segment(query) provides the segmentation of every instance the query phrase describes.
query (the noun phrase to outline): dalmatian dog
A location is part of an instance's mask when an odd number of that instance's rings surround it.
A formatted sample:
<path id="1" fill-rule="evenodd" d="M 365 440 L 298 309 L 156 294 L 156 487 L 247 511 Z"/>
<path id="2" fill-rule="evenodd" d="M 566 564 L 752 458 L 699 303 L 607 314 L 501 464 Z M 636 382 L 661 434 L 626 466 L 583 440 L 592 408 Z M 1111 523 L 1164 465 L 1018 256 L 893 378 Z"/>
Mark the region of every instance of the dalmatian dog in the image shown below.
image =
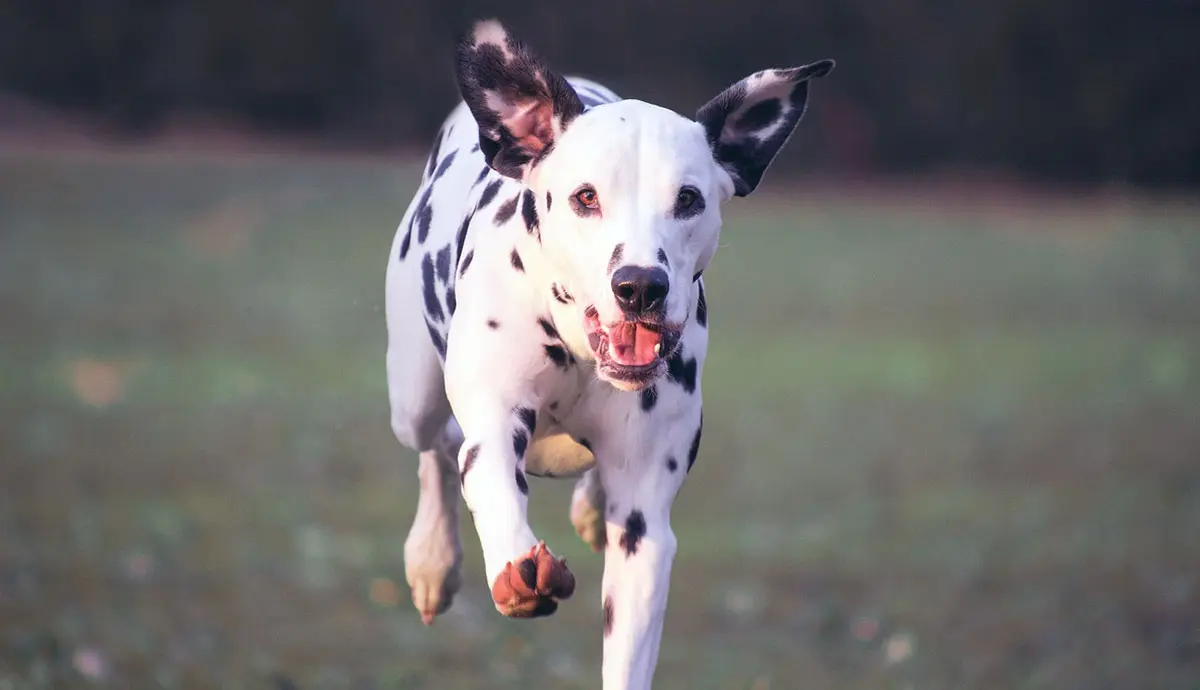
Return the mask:
<path id="1" fill-rule="evenodd" d="M 427 625 L 448 609 L 462 584 L 458 504 L 463 496 L 482 546 L 488 588 L 497 611 L 515 619 L 548 616 L 573 593 L 576 581 L 566 562 L 535 536 L 527 520 L 528 474 L 578 477 L 570 512 L 576 531 L 605 558 L 602 582 L 603 688 L 648 689 L 656 666 L 676 542 L 670 523 L 670 506 L 697 458 L 702 428 L 701 379 L 706 352 L 708 317 L 702 275 L 717 250 L 723 202 L 752 192 L 805 113 L 810 80 L 830 73 L 832 60 L 754 73 L 717 95 L 690 118 L 640 100 L 624 100 L 594 81 L 558 75 L 494 19 L 477 23 L 456 48 L 456 73 L 462 100 L 438 133 L 419 188 L 395 235 L 386 273 L 387 368 L 392 426 L 399 441 L 419 454 L 420 495 L 415 520 L 405 544 L 405 567 L 414 605 Z"/>

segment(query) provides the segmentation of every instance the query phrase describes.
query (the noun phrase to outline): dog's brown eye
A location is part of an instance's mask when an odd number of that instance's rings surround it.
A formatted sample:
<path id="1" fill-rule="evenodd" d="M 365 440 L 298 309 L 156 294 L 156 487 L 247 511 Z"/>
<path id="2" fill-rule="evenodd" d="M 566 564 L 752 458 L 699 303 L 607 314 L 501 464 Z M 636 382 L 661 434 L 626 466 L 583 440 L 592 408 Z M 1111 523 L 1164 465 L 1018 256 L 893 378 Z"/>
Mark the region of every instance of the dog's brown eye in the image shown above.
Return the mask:
<path id="1" fill-rule="evenodd" d="M 591 188 L 585 188 L 576 193 L 575 198 L 583 207 L 594 210 L 599 207 L 599 203 L 598 196 L 595 190 Z"/>
<path id="2" fill-rule="evenodd" d="M 673 211 L 675 218 L 682 220 L 695 217 L 702 213 L 705 209 L 705 203 L 703 198 L 699 191 L 693 187 L 690 186 L 680 187 Z"/>

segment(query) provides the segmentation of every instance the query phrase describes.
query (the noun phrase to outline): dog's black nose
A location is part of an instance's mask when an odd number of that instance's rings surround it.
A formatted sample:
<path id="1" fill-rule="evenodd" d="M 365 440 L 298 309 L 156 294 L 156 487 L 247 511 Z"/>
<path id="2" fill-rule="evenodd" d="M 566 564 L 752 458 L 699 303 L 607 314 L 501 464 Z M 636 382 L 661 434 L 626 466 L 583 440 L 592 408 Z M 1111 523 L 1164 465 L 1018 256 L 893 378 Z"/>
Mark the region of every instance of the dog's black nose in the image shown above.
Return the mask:
<path id="1" fill-rule="evenodd" d="M 663 310 L 669 287 L 669 277 L 663 269 L 657 267 L 649 268 L 634 266 L 626 266 L 614 271 L 611 283 L 613 292 L 617 302 L 624 312 L 639 315 Z"/>

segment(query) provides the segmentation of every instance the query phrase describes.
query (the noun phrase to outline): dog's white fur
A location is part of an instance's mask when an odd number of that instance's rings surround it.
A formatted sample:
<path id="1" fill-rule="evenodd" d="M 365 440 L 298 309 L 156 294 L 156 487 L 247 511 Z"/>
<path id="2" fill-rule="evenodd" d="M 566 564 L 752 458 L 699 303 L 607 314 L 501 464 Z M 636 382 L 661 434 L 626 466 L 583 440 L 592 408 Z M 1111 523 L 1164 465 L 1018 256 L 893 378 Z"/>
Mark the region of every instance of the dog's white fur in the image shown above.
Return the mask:
<path id="1" fill-rule="evenodd" d="M 466 102 L 453 109 L 421 186 L 400 225 L 388 258 L 386 283 L 387 369 L 393 430 L 401 443 L 419 452 L 420 500 L 405 548 L 406 573 L 415 605 L 427 623 L 449 606 L 460 585 L 462 552 L 458 537 L 459 491 L 470 509 L 484 555 L 486 586 L 491 588 L 507 565 L 526 557 L 538 541 L 526 519 L 527 496 L 513 476 L 527 469 L 553 465 L 554 442 L 585 438 L 595 465 L 578 480 L 570 515 L 583 539 L 606 552 L 602 589 L 605 614 L 603 676 L 605 689 L 649 688 L 656 663 L 676 542 L 670 523 L 670 507 L 695 457 L 701 426 L 701 380 L 707 345 L 707 327 L 696 315 L 703 299 L 701 274 L 715 254 L 721 225 L 720 206 L 735 194 L 737 174 L 715 156 L 702 124 L 655 105 L 619 97 L 596 82 L 572 77 L 570 85 L 587 100 L 602 102 L 564 126 L 555 114 L 553 150 L 516 179 L 489 172 L 480 149 L 480 126 Z M 648 387 L 598 376 L 582 312 L 591 304 L 604 325 L 624 318 L 610 286 L 614 249 L 620 243 L 619 266 L 662 266 L 669 276 L 665 321 L 683 324 L 678 358 Z M 477 24 L 473 45 L 494 44 L 510 64 L 518 47 L 498 23 Z M 504 118 L 521 118 L 535 106 L 489 90 L 480 100 Z M 681 220 L 671 212 L 683 185 L 694 187 L 707 203 L 704 212 Z M 522 428 L 513 411 L 524 407 L 537 413 L 532 445 L 523 455 L 513 443 Z M 597 189 L 602 212 L 581 217 L 571 198 L 584 183 Z M 565 367 L 547 358 L 548 334 L 538 319 L 550 320 L 571 360 Z M 533 232 L 524 216 L 525 190 L 533 190 L 538 230 Z M 497 209 L 516 198 L 517 212 L 497 223 Z M 559 285 L 570 290 L 570 302 L 554 298 Z M 460 248 L 455 239 L 462 226 L 468 230 Z M 434 344 L 439 336 L 445 345 L 444 359 Z M 771 82 L 770 72 L 751 78 Z M 448 280 L 443 264 L 452 257 Z"/>

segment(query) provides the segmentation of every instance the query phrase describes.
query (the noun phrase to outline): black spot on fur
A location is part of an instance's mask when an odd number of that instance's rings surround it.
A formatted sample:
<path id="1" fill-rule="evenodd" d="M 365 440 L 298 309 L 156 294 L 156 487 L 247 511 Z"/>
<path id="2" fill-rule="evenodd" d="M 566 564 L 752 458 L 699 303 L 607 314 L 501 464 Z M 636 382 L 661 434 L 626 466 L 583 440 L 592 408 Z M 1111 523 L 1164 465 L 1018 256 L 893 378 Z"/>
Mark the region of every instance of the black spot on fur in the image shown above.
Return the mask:
<path id="1" fill-rule="evenodd" d="M 425 178 L 428 178 L 432 175 L 438 160 L 441 145 L 446 133 L 444 127 L 439 129 L 435 138 L 435 141 L 428 160 L 425 173 Z"/>
<path id="2" fill-rule="evenodd" d="M 432 219 L 432 206 L 427 204 L 421 208 L 420 212 L 417 219 L 418 227 L 418 243 L 423 243 L 428 236 Z"/>
<path id="3" fill-rule="evenodd" d="M 671 472 L 676 472 L 678 464 L 674 458 L 668 458 L 667 463 L 668 470 Z"/>
<path id="4" fill-rule="evenodd" d="M 430 203 L 430 198 L 433 187 L 430 184 L 424 191 L 419 201 L 417 211 L 414 216 L 414 221 L 417 228 L 417 239 L 418 243 L 423 243 L 426 239 L 429 232 L 432 219 L 432 207 Z"/>
<path id="5" fill-rule="evenodd" d="M 473 215 L 469 213 L 464 219 L 456 235 L 455 248 L 455 265 L 458 265 L 461 260 L 466 238 Z"/>
<path id="6" fill-rule="evenodd" d="M 514 452 L 518 458 L 522 458 L 527 448 L 529 440 L 529 436 L 524 429 L 515 429 L 513 433 L 513 448 Z"/>
<path id="7" fill-rule="evenodd" d="M 511 251 L 510 260 L 512 267 L 518 271 L 523 272 L 525 271 L 524 265 L 520 256 L 516 248 Z"/>
<path id="8" fill-rule="evenodd" d="M 533 408 L 525 407 L 518 407 L 515 411 L 519 419 L 531 436 L 535 432 L 537 416 L 536 412 Z"/>
<path id="9" fill-rule="evenodd" d="M 548 213 L 552 207 L 552 196 L 550 191 L 546 191 L 546 205 Z"/>
<path id="10" fill-rule="evenodd" d="M 436 171 L 433 176 L 433 180 L 435 181 L 442 177 L 452 164 L 457 154 L 457 149 L 448 153 L 438 166 Z"/>
<path id="11" fill-rule="evenodd" d="M 573 298 L 568 291 L 564 287 L 560 286 L 556 283 L 553 283 L 551 288 L 554 298 L 559 302 L 563 304 L 569 304 L 573 302 Z"/>
<path id="12" fill-rule="evenodd" d="M 481 209 L 493 201 L 503 184 L 503 179 L 495 179 L 484 188 L 477 205 L 477 209 Z M 489 170 L 490 169 L 485 169 L 485 173 Z"/>
<path id="13" fill-rule="evenodd" d="M 489 319 L 486 323 L 489 328 L 493 330 L 498 329 L 500 324 L 497 320 L 493 319 Z"/>
<path id="14" fill-rule="evenodd" d="M 612 631 L 614 610 L 613 603 L 611 595 L 605 597 L 603 604 L 603 636 L 608 637 Z"/>
<path id="15" fill-rule="evenodd" d="M 473 260 L 474 252 L 473 250 L 467 252 L 465 256 L 463 257 L 459 267 L 459 273 L 460 277 L 464 275 Z"/>
<path id="16" fill-rule="evenodd" d="M 445 297 L 447 309 L 450 315 L 454 314 L 456 310 L 456 294 L 453 286 L 448 286 Z"/>
<path id="17" fill-rule="evenodd" d="M 431 341 L 437 351 L 444 361 L 446 354 L 446 344 L 441 335 L 432 323 L 427 318 L 425 321 Z"/>
<path id="18" fill-rule="evenodd" d="M 705 294 L 702 283 L 699 286 L 699 293 L 696 312 L 696 319 L 698 324 L 706 327 L 707 323 L 707 307 Z"/>
<path id="19" fill-rule="evenodd" d="M 681 347 L 667 362 L 668 369 L 667 374 L 669 379 L 681 385 L 688 394 L 694 392 L 696 384 L 697 368 L 697 360 L 693 358 L 684 360 Z"/>
<path id="20" fill-rule="evenodd" d="M 657 402 L 657 391 L 656 386 L 652 385 L 641 391 L 640 396 L 641 409 L 648 412 L 654 408 Z"/>
<path id="21" fill-rule="evenodd" d="M 614 248 L 608 263 L 607 271 L 611 274 L 615 269 L 623 257 L 624 243 L 618 243 Z"/>
<path id="22" fill-rule="evenodd" d="M 434 261 L 432 254 L 426 253 L 422 262 L 423 296 L 426 313 L 433 319 L 437 321 L 444 321 L 444 314 L 436 290 Z"/>
<path id="23" fill-rule="evenodd" d="M 498 226 L 506 223 L 515 215 L 519 199 L 519 197 L 515 197 L 505 202 L 498 208 L 493 222 Z"/>
<path id="24" fill-rule="evenodd" d="M 465 478 L 467 474 L 472 468 L 475 463 L 480 450 L 480 445 L 476 444 L 468 449 L 466 453 L 460 473 L 460 485 L 465 485 Z"/>
<path id="25" fill-rule="evenodd" d="M 688 459 L 687 470 L 690 471 L 696 460 L 701 441 L 703 420 L 702 414 L 700 420 L 688 453 Z"/>
<path id="26" fill-rule="evenodd" d="M 474 153 L 475 152 L 479 152 L 480 150 L 479 144 L 477 142 L 471 146 L 470 152 Z"/>
<path id="27" fill-rule="evenodd" d="M 657 252 L 657 260 L 665 266 L 669 267 L 669 262 L 668 257 L 665 251 L 660 248 Z"/>
<path id="28" fill-rule="evenodd" d="M 546 335 L 548 337 L 556 339 L 556 340 L 561 339 L 559 334 L 554 325 L 551 321 L 544 317 L 539 317 L 538 323 Z"/>
<path id="29" fill-rule="evenodd" d="M 561 346 L 552 344 L 550 345 L 544 345 L 544 350 L 548 358 L 558 367 L 564 369 L 569 369 L 574 362 L 574 357 Z"/>
<path id="30" fill-rule="evenodd" d="M 526 189 L 522 196 L 521 207 L 521 214 L 528 233 L 533 234 L 537 234 L 540 240 L 539 221 L 536 208 L 534 192 L 530 189 Z"/>
<path id="31" fill-rule="evenodd" d="M 450 273 L 451 257 L 451 245 L 446 245 L 438 252 L 436 260 L 436 267 L 438 279 L 444 284 L 448 281 Z"/>
<path id="32" fill-rule="evenodd" d="M 400 246 L 399 253 L 399 259 L 402 260 L 406 257 L 410 247 L 412 236 L 412 224 L 410 223 L 409 227 L 405 234 Z"/>
<path id="33" fill-rule="evenodd" d="M 625 523 L 624 531 L 619 542 L 627 557 L 635 555 L 642 539 L 646 533 L 646 525 L 644 517 L 641 511 L 635 509 L 629 515 Z"/>
<path id="34" fill-rule="evenodd" d="M 515 474 L 516 484 L 523 495 L 528 495 L 529 491 L 528 483 L 524 473 L 520 468 L 516 468 Z"/>
<path id="35" fill-rule="evenodd" d="M 483 181 L 488 175 L 491 171 L 491 169 L 485 166 L 478 175 L 476 180 L 474 184 L 477 185 Z M 478 149 L 478 145 L 476 143 L 472 149 L 473 151 Z"/>

